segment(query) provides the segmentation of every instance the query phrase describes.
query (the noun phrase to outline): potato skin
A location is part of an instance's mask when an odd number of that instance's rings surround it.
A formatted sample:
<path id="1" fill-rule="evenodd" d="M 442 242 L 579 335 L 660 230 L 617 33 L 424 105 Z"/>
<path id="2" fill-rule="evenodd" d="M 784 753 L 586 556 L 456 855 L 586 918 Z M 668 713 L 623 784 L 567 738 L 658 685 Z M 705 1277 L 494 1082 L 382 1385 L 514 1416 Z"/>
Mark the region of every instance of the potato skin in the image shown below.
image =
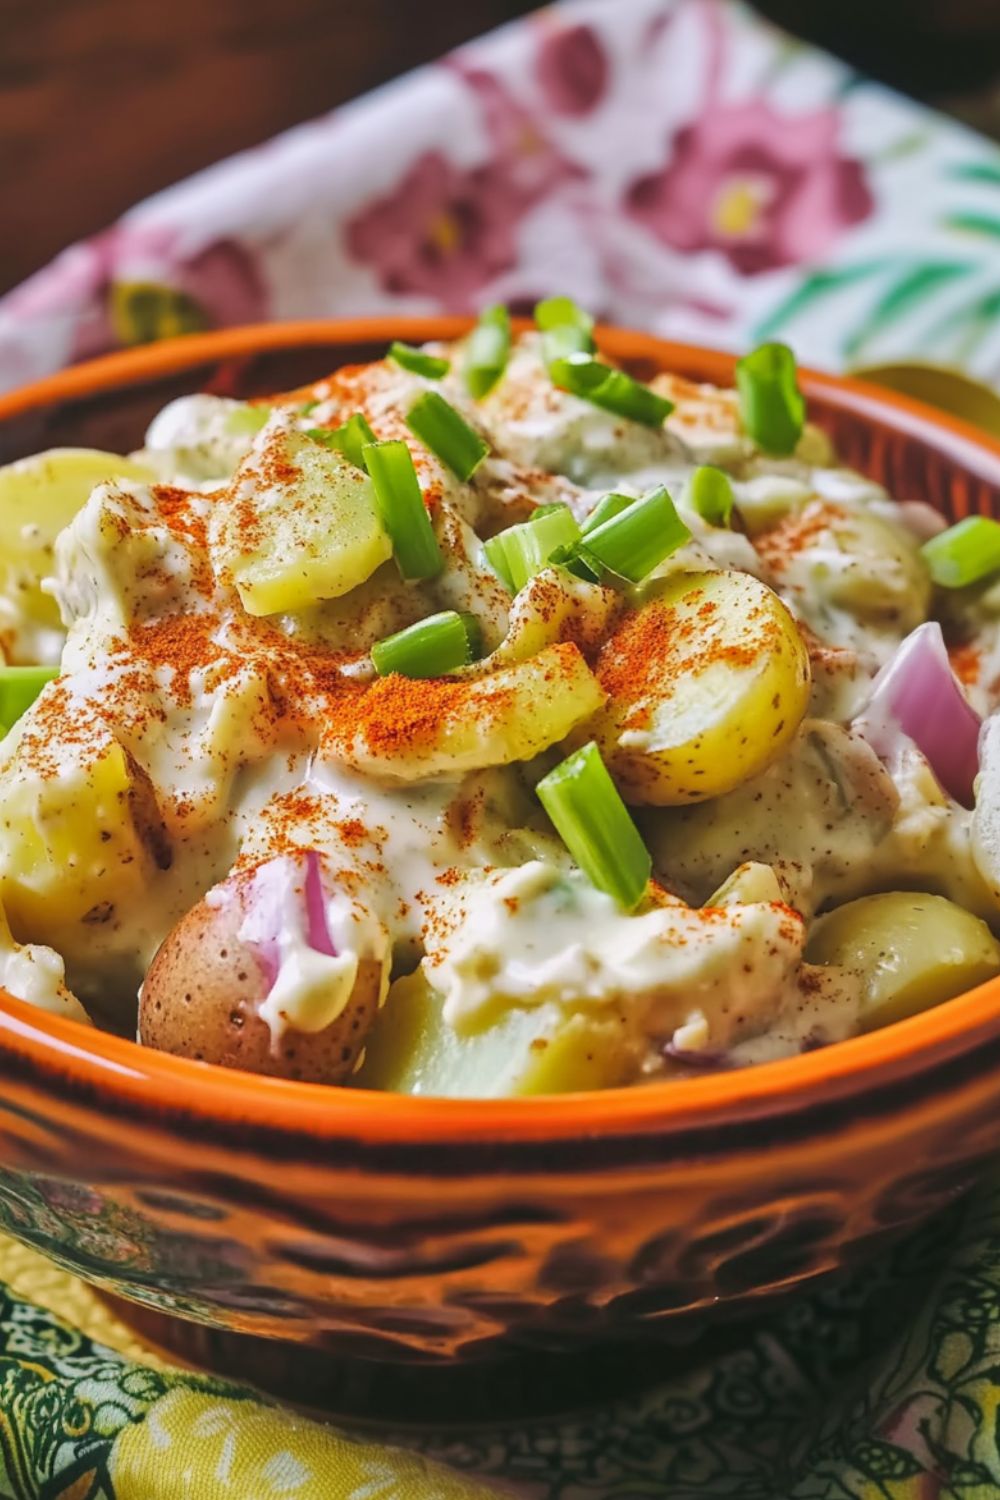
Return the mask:
<path id="1" fill-rule="evenodd" d="M 237 893 L 233 899 L 216 905 L 203 899 L 176 924 L 157 952 L 144 983 L 139 1007 L 139 1039 L 143 1044 L 172 1054 L 246 1071 L 300 1081 L 339 1084 L 350 1076 L 379 1007 L 381 965 L 373 959 L 361 959 L 353 994 L 341 1015 L 322 1032 L 310 1033 L 288 1029 L 273 1045 L 269 1026 L 256 1012 L 267 993 L 267 977 L 260 959 L 238 935 L 245 908 Z"/>

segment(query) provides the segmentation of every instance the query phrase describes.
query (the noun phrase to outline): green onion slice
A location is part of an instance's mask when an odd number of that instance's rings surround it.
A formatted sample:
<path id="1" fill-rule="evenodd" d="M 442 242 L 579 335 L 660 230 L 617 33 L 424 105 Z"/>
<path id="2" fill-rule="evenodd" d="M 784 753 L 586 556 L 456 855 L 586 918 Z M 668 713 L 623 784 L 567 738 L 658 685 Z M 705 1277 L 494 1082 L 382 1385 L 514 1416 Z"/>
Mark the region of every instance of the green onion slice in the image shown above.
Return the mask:
<path id="1" fill-rule="evenodd" d="M 265 402 L 234 407 L 229 413 L 226 419 L 226 427 L 231 434 L 256 434 L 265 426 L 272 413 L 273 407 Z"/>
<path id="2" fill-rule="evenodd" d="M 576 546 L 580 539 L 580 528 L 568 506 L 561 505 L 545 509 L 544 515 L 536 512 L 530 520 L 499 533 L 484 544 L 484 550 L 490 565 L 509 589 L 515 594 L 553 559 L 553 554 Z"/>
<path id="3" fill-rule="evenodd" d="M 429 449 L 462 481 L 468 481 L 490 451 L 488 444 L 437 391 L 427 391 L 410 407 L 406 420 L 411 431 Z"/>
<path id="4" fill-rule="evenodd" d="M 5 734 L 30 707 L 47 683 L 55 679 L 60 674 L 57 667 L 32 665 L 26 666 L 0 665 L 0 731 Z"/>
<path id="5" fill-rule="evenodd" d="M 604 763 L 596 743 L 592 741 L 568 757 L 538 783 L 537 791 L 540 801 L 577 864 L 595 886 L 613 896 L 625 910 L 634 910 L 646 892 L 652 869 L 651 856 Z"/>
<path id="6" fill-rule="evenodd" d="M 440 379 L 449 372 L 450 361 L 442 357 L 431 355 L 421 348 L 398 341 L 393 341 L 388 349 L 387 357 L 407 371 L 431 379 Z"/>
<path id="7" fill-rule="evenodd" d="M 511 329 L 509 313 L 503 305 L 496 305 L 484 310 L 466 343 L 463 373 L 467 387 L 474 398 L 481 399 L 496 385 L 505 371 L 511 347 Z"/>
<path id="8" fill-rule="evenodd" d="M 550 375 L 557 385 L 601 408 L 651 427 L 660 427 L 674 408 L 674 404 L 622 371 L 613 369 L 588 355 L 578 353 L 550 362 Z"/>
<path id="9" fill-rule="evenodd" d="M 934 583 L 945 588 L 960 588 L 977 582 L 1000 570 L 1000 522 L 981 516 L 971 516 L 926 541 L 920 549 Z"/>
<path id="10" fill-rule="evenodd" d="M 363 413 L 357 411 L 339 428 L 317 428 L 306 430 L 308 436 L 341 453 L 357 468 L 365 470 L 364 446 L 377 442 L 376 437 Z"/>
<path id="11" fill-rule="evenodd" d="M 689 487 L 689 501 L 692 508 L 710 525 L 721 528 L 730 527 L 734 505 L 734 494 L 729 476 L 714 466 L 705 465 L 696 469 L 691 477 Z"/>
<path id="12" fill-rule="evenodd" d="M 394 673 L 413 678 L 426 678 L 440 676 L 468 664 L 481 650 L 481 639 L 478 621 L 470 614 L 447 611 L 429 617 L 376 643 L 371 650 L 372 661 L 378 674 L 384 676 Z"/>
<path id="13" fill-rule="evenodd" d="M 397 564 L 404 579 L 413 580 L 435 577 L 444 567 L 444 559 L 425 507 L 419 483 L 408 446 L 402 439 L 366 443 L 362 449 L 363 462 L 371 477 L 381 518 L 392 542 Z"/>
<path id="14" fill-rule="evenodd" d="M 739 361 L 736 366 L 736 377 L 743 428 L 760 449 L 778 456 L 793 453 L 799 441 L 805 424 L 805 401 L 798 387 L 795 357 L 788 345 L 777 343 L 766 343 Z"/>
<path id="15" fill-rule="evenodd" d="M 542 337 L 542 359 L 552 375 L 554 370 L 562 368 L 563 362 L 578 356 L 588 357 L 592 354 L 594 346 L 590 335 L 585 329 L 568 324 L 543 332 Z"/>
<path id="16" fill-rule="evenodd" d="M 594 325 L 594 318 L 570 298 L 566 296 L 554 296 L 542 300 L 535 305 L 534 318 L 537 326 L 544 332 L 570 326 L 583 330 L 589 338 Z"/>
<path id="17" fill-rule="evenodd" d="M 667 490 L 661 485 L 647 495 L 632 502 L 628 507 L 587 533 L 579 552 L 583 558 L 629 582 L 639 583 L 653 571 L 664 559 L 690 539 L 690 530 L 679 516 Z"/>
<path id="18" fill-rule="evenodd" d="M 615 492 L 611 492 L 603 497 L 582 524 L 582 535 L 586 536 L 604 522 L 619 514 L 633 504 L 636 497 L 622 494 Z"/>

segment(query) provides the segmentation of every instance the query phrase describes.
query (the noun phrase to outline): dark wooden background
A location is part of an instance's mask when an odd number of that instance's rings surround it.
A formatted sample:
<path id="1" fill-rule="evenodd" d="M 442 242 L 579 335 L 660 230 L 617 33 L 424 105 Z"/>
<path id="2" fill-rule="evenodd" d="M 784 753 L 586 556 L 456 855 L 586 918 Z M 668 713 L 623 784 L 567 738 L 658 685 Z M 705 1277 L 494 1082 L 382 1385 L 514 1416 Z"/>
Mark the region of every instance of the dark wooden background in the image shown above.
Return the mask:
<path id="1" fill-rule="evenodd" d="M 533 7 L 532 0 L 0 0 L 0 290 L 14 284 L 68 243 L 105 225 L 136 200 L 228 154 L 331 107 Z M 1000 0 L 759 0 L 759 5 L 790 29 L 813 37 L 878 75 L 934 101 L 968 100 L 972 119 L 1000 124 Z"/>

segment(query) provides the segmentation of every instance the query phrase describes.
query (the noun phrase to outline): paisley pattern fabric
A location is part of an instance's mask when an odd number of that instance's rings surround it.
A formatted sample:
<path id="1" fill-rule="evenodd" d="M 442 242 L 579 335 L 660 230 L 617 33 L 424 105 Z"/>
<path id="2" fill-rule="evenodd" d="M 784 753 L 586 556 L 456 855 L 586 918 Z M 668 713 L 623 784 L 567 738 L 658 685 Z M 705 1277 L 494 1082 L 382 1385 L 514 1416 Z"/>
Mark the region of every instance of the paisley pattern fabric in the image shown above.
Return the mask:
<path id="1" fill-rule="evenodd" d="M 521 307 L 552 291 L 569 293 L 607 319 L 679 339 L 734 348 L 774 334 L 790 341 L 804 362 L 826 368 L 926 354 L 1000 381 L 1000 151 L 960 126 L 941 119 L 778 32 L 727 0 L 568 0 L 152 198 L 0 300 L 0 390 L 107 349 L 202 328 L 261 320 L 392 312 L 467 311 L 499 299 Z"/>
<path id="2" fill-rule="evenodd" d="M 393 1447 L 358 1439 L 266 1405 L 249 1392 L 153 1364 L 91 1292 L 12 1240 L 0 1244 L 0 1495 L 11 1500 L 271 1500 L 471 1500 L 505 1493 L 541 1500 L 900 1500 L 988 1500 L 1000 1492 L 1000 1178 L 999 1174 L 973 1196 L 849 1279 L 792 1300 L 777 1315 L 733 1329 L 715 1349 L 689 1351 L 681 1371 L 642 1397 L 574 1421 L 422 1438 L 423 1454 L 403 1450 L 414 1435 L 398 1435 Z"/>

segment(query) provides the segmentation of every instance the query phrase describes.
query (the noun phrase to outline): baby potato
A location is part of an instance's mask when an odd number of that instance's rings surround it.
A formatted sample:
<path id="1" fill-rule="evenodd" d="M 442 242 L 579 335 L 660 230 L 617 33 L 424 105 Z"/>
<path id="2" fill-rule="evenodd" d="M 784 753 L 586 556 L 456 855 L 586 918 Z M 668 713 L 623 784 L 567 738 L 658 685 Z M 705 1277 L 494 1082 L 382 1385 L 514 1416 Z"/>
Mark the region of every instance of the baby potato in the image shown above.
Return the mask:
<path id="1" fill-rule="evenodd" d="M 921 893 L 893 892 L 860 898 L 836 909 L 819 920 L 810 937 L 805 956 L 810 963 L 841 966 L 859 973 L 863 981 L 861 1027 L 870 1031 L 924 1011 L 1000 974 L 1000 946 L 985 923 L 941 896 Z"/>
<path id="2" fill-rule="evenodd" d="M 807 709 L 810 679 L 808 652 L 789 610 L 771 589 L 749 574 L 723 571 L 670 575 L 656 597 L 623 619 L 600 653 L 594 673 L 609 702 L 588 727 L 628 801 L 674 806 L 707 800 L 725 793 L 762 771 L 792 739 Z"/>
<path id="3" fill-rule="evenodd" d="M 271 989 L 272 977 L 259 949 L 240 937 L 253 871 L 246 871 L 226 881 L 228 899 L 218 900 L 218 891 L 198 902 L 170 932 L 155 956 L 142 987 L 139 1014 L 139 1040 L 144 1044 L 176 1055 L 261 1074 L 327 1084 L 340 1084 L 352 1071 L 380 1004 L 383 965 L 374 959 L 360 959 L 351 997 L 341 1012 L 322 1030 L 309 1032 L 288 1027 L 275 1038 L 260 1011 Z"/>

